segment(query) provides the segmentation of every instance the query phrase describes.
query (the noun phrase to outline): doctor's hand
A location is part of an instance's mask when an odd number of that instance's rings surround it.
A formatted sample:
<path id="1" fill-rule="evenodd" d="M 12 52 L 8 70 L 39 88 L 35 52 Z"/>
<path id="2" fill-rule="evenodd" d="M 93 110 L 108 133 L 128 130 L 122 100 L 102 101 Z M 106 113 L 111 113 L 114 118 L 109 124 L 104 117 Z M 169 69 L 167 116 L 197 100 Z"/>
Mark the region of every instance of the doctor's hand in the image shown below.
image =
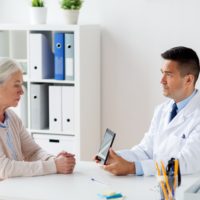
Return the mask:
<path id="1" fill-rule="evenodd" d="M 109 151 L 109 158 L 106 164 L 107 165 L 103 165 L 103 168 L 107 171 L 113 174 L 118 176 L 122 175 L 135 174 L 135 163 L 133 162 L 129 162 L 124 159 L 116 154 L 111 148 Z"/>
<path id="2" fill-rule="evenodd" d="M 63 155 L 64 154 L 62 154 L 58 155 L 55 159 L 56 169 L 57 169 L 57 173 L 64 174 L 69 174 L 73 172 L 76 162 L 74 156 L 72 156 L 72 154 L 67 156 L 67 154 Z"/>

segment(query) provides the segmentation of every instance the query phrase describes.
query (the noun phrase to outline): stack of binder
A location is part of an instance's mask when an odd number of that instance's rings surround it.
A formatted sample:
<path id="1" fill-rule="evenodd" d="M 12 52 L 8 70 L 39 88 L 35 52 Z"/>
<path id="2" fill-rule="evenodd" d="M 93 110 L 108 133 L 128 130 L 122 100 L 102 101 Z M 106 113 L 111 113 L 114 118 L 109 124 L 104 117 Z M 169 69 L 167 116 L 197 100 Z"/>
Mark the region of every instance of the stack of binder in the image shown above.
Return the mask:
<path id="1" fill-rule="evenodd" d="M 62 132 L 65 134 L 74 135 L 74 87 L 72 86 L 49 86 L 49 123 L 50 129 L 51 131 Z"/>
<path id="2" fill-rule="evenodd" d="M 70 32 L 65 33 L 63 32 L 56 32 L 54 35 L 54 59 L 55 63 L 54 68 L 54 78 L 57 80 L 74 80 L 74 33 Z"/>
<path id="3" fill-rule="evenodd" d="M 30 50 L 29 54 L 30 60 L 30 74 L 32 79 L 51 79 L 53 78 L 57 80 L 74 80 L 74 32 L 54 32 L 54 55 L 51 47 L 51 42 L 47 34 L 43 33 L 33 32 L 35 33 L 30 33 L 29 41 L 30 45 Z"/>

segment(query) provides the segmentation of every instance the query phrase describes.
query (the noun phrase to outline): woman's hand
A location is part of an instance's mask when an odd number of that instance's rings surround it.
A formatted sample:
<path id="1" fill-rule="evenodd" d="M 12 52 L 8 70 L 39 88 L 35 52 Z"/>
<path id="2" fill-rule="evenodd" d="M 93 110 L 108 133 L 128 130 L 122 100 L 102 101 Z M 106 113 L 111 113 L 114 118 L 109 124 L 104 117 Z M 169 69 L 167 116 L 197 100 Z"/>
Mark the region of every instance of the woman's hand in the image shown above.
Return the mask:
<path id="1" fill-rule="evenodd" d="M 74 154 L 73 154 L 66 152 L 64 152 L 64 151 L 60 153 L 56 156 L 55 161 L 57 172 L 57 173 L 64 174 L 69 174 L 73 172 L 76 162 L 75 159 Z"/>

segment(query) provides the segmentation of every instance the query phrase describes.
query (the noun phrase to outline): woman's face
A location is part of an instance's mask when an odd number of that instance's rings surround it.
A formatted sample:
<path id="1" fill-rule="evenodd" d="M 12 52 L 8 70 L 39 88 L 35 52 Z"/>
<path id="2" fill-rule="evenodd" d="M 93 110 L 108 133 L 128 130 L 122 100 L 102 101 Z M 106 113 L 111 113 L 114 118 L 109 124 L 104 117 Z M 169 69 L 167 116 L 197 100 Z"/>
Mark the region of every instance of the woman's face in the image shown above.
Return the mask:
<path id="1" fill-rule="evenodd" d="M 23 77 L 21 72 L 20 71 L 16 71 L 18 72 L 13 73 L 8 80 L 7 80 L 2 84 L 0 86 L 0 107 L 2 108 L 15 107 L 17 106 L 21 96 L 24 93 L 22 87 L 23 81 Z"/>

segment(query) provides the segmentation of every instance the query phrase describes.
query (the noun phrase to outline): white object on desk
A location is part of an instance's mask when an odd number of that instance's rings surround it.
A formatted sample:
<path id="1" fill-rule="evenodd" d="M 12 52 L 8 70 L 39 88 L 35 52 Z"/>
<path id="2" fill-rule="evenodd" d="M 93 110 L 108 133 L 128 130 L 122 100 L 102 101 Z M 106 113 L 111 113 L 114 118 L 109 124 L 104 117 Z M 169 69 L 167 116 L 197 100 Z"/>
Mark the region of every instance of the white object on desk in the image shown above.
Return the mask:
<path id="1" fill-rule="evenodd" d="M 96 163 L 92 162 L 78 162 L 76 166 L 73 174 L 67 175 L 53 175 L 33 177 L 25 177 L 8 179 L 0 182 L 0 199 L 7 200 L 72 200 L 99 200 L 98 194 L 107 191 L 114 191 L 119 192 L 126 196 L 126 200 L 132 200 L 136 199 L 143 200 L 150 199 L 154 200 L 159 199 L 159 193 L 151 189 L 158 184 L 155 177 L 127 176 L 114 176 L 108 173 L 99 167 Z M 92 181 L 91 178 L 100 181 Z M 106 183 L 102 185 L 100 182 Z"/>
<path id="2" fill-rule="evenodd" d="M 200 198 L 200 180 L 197 181 L 193 184 L 186 190 L 185 189 L 184 196 L 184 200 L 199 200 Z"/>
<path id="3" fill-rule="evenodd" d="M 176 193 L 176 200 L 199 200 L 200 198 L 200 193 L 194 193 L 192 192 L 198 184 L 199 188 L 200 186 L 200 174 L 195 174 L 191 175 L 185 175 L 181 177 L 182 181 L 181 182 L 181 186 L 177 188 Z"/>

